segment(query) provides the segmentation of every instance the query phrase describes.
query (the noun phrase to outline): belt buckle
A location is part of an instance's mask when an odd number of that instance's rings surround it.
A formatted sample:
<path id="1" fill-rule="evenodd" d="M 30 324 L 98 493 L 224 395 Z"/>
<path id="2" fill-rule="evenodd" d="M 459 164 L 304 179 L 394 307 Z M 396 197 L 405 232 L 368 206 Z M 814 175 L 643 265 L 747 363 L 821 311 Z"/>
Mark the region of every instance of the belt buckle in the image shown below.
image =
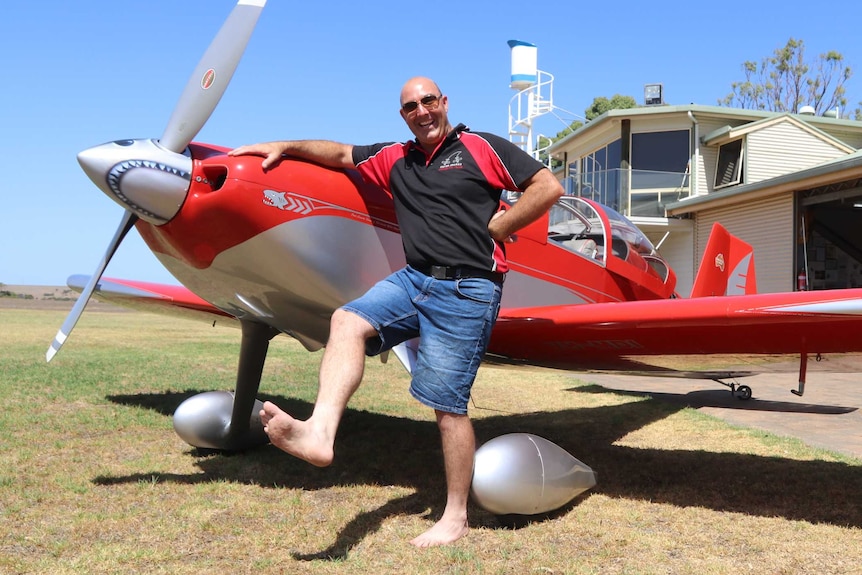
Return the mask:
<path id="1" fill-rule="evenodd" d="M 436 279 L 442 280 L 449 279 L 448 274 L 449 268 L 446 266 L 432 265 L 430 269 L 430 276 Z"/>

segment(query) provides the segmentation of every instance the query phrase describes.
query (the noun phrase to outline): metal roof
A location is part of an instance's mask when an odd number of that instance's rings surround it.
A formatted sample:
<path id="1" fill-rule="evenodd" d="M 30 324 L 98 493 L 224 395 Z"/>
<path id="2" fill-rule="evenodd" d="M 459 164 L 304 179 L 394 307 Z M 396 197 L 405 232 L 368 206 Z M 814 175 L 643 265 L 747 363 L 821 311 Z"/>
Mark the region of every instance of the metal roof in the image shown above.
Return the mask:
<path id="1" fill-rule="evenodd" d="M 665 115 L 686 115 L 690 112 L 700 117 L 724 118 L 739 120 L 748 120 L 752 122 L 787 115 L 821 130 L 825 127 L 837 127 L 850 128 L 862 132 L 862 122 L 856 120 L 835 118 L 820 116 L 735 108 L 719 106 L 709 106 L 694 104 L 687 105 L 670 105 L 642 106 L 634 108 L 610 110 L 585 124 L 570 134 L 560 139 L 550 146 L 548 150 L 551 154 L 565 147 L 573 141 L 594 130 L 599 129 L 612 120 Z"/>

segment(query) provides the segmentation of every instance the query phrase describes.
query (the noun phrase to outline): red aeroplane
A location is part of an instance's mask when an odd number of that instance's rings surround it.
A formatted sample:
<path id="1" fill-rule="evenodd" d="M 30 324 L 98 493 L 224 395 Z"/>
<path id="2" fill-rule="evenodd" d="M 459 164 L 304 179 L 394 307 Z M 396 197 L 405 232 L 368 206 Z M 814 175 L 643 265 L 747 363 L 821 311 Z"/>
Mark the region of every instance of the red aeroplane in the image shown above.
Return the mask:
<path id="1" fill-rule="evenodd" d="M 242 344 L 235 392 L 206 392 L 185 401 L 174 415 L 175 430 L 192 446 L 220 449 L 241 449 L 268 441 L 259 423 L 257 393 L 270 339 L 281 333 L 297 339 L 308 350 L 320 349 L 327 340 L 331 313 L 405 263 L 392 201 L 386 192 L 363 182 L 357 174 L 286 157 L 273 169 L 262 171 L 260 156 L 226 156 L 228 148 L 191 142 L 210 115 L 227 86 L 266 0 L 240 0 L 194 71 L 161 138 L 157 140 L 118 140 L 79 153 L 79 163 L 98 188 L 125 208 L 123 220 L 93 276 L 71 276 L 68 285 L 83 291 L 48 351 L 49 362 L 67 338 L 92 294 L 129 307 L 238 323 L 242 329 Z M 675 295 L 675 274 L 645 236 L 621 214 L 585 198 L 563 197 L 543 219 L 522 230 L 507 249 L 510 266 L 500 316 L 485 360 L 575 370 L 611 370 L 635 373 L 671 373 L 669 358 L 715 355 L 710 364 L 727 366 L 699 374 L 719 381 L 740 375 L 741 357 L 789 355 L 799 360 L 799 395 L 803 390 L 808 358 L 862 352 L 862 289 L 756 294 L 752 248 L 716 225 L 689 299 Z M 134 226 L 157 257 L 184 287 L 100 277 L 124 236 Z M 412 364 L 415 341 L 393 350 L 408 370 Z M 752 395 L 749 387 L 728 384 L 742 399 Z"/>

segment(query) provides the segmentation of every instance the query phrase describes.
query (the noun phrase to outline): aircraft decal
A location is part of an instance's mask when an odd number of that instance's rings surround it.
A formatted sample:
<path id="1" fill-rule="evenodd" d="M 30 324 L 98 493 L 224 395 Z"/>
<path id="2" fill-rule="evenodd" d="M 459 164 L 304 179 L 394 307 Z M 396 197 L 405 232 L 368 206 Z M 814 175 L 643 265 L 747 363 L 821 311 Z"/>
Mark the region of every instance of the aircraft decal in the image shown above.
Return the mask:
<path id="1" fill-rule="evenodd" d="M 287 192 L 278 192 L 267 189 L 263 191 L 264 195 L 263 204 L 270 206 L 275 207 L 281 210 L 294 212 L 302 215 L 306 215 L 313 211 L 315 208 L 311 200 L 307 198 L 303 198 L 292 194 L 288 197 Z"/>
<path id="2" fill-rule="evenodd" d="M 726 295 L 744 295 L 746 292 L 746 288 L 748 280 L 748 271 L 751 264 L 752 254 L 750 253 L 743 257 L 733 270 L 728 281 Z"/>
<path id="3" fill-rule="evenodd" d="M 201 89 L 206 90 L 214 84 L 215 80 L 215 70 L 210 67 L 205 73 L 201 80 Z"/>
<path id="4" fill-rule="evenodd" d="M 801 304 L 766 308 L 762 311 L 770 312 L 810 314 L 862 315 L 862 299 L 849 299 L 841 301 L 833 301 L 813 302 Z"/>
<path id="5" fill-rule="evenodd" d="M 725 268 L 725 261 L 723 253 L 720 253 L 716 255 L 715 260 L 715 266 L 722 272 L 724 272 Z"/>
<path id="6" fill-rule="evenodd" d="M 263 201 L 264 205 L 277 208 L 281 210 L 298 214 L 304 216 L 318 210 L 318 215 L 329 215 L 329 213 L 336 213 L 345 214 L 352 219 L 399 234 L 400 230 L 397 224 L 356 210 L 289 192 L 281 192 L 265 188 Z"/>
<path id="7" fill-rule="evenodd" d="M 186 170 L 163 163 L 150 160 L 134 159 L 120 162 L 114 165 L 109 171 L 106 177 L 106 181 L 109 187 L 119 200 L 142 215 L 165 222 L 165 218 L 139 205 L 122 191 L 122 179 L 134 170 L 138 169 L 149 170 L 154 170 L 158 172 L 175 176 L 189 183 L 191 182 L 191 174 Z M 190 184 L 183 184 L 184 188 Z"/>
<path id="8" fill-rule="evenodd" d="M 581 341 L 563 340 L 551 341 L 547 343 L 561 350 L 568 351 L 601 350 L 635 350 L 644 349 L 644 345 L 633 339 L 625 339 L 623 340 L 585 340 Z"/>

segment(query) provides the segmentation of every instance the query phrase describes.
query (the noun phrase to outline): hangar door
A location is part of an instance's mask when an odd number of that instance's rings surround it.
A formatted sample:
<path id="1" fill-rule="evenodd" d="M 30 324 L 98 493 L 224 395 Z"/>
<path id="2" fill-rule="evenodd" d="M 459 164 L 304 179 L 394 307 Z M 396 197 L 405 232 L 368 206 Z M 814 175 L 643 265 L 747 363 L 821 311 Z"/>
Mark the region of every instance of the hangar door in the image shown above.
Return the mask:
<path id="1" fill-rule="evenodd" d="M 799 247 L 797 257 L 800 267 L 807 264 L 809 289 L 834 289 L 858 287 L 862 284 L 862 187 L 859 179 L 806 191 L 799 194 L 799 212 L 805 216 L 807 245 Z"/>
<path id="2" fill-rule="evenodd" d="M 712 209 L 706 209 L 697 213 L 695 231 L 698 263 L 701 261 L 710 232 L 714 223 L 719 222 L 731 233 L 752 245 L 754 249 L 754 253 L 757 287 L 758 293 L 768 293 L 794 291 L 797 272 L 794 270 L 795 240 L 794 211 L 794 197 L 792 193 L 787 193 L 744 203 Z"/>

